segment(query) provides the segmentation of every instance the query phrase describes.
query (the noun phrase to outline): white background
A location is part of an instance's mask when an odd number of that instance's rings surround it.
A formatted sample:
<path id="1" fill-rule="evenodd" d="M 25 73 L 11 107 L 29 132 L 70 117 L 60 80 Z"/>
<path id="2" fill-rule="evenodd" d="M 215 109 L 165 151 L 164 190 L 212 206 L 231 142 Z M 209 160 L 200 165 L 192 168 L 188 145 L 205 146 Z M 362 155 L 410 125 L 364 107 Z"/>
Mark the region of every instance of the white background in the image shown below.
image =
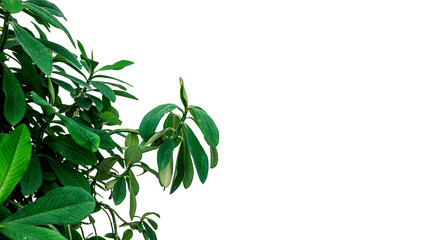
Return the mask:
<path id="1" fill-rule="evenodd" d="M 160 213 L 158 236 L 159 240 L 278 239 L 296 240 L 326 239 L 330 240 L 355 239 L 427 239 L 427 163 L 426 159 L 427 131 L 427 75 L 427 18 L 425 1 L 362 0 L 358 1 L 300 1 L 176 0 L 120 0 L 62 0 L 55 1 L 69 19 L 65 24 L 75 38 L 83 42 L 87 49 L 94 49 L 94 57 L 104 65 L 123 59 L 135 61 L 134 65 L 112 75 L 130 82 L 136 87 L 128 91 L 138 97 L 141 101 L 119 100 L 116 105 L 120 112 L 124 127 L 137 128 L 144 114 L 157 105 L 170 102 L 179 103 L 179 77 L 184 78 L 190 103 L 205 108 L 216 122 L 220 131 L 219 166 L 209 173 L 208 181 L 202 186 L 196 177 L 190 190 L 181 188 L 173 195 L 164 192 L 152 176 L 140 177 L 141 192 L 138 196 L 138 215 L 150 210 Z M 55 31 L 51 39 L 67 43 L 66 36 Z M 155 155 L 147 154 L 143 160 L 155 167 Z M 125 206 L 119 210 L 125 216 L 129 216 Z"/>

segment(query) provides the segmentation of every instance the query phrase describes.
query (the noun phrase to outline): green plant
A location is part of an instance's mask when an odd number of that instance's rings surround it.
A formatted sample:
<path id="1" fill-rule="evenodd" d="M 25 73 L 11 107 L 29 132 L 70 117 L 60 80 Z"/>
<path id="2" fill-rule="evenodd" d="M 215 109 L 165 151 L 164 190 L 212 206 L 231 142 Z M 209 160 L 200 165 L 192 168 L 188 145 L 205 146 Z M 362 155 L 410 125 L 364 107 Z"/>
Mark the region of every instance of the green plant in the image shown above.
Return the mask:
<path id="1" fill-rule="evenodd" d="M 138 129 L 125 129 L 117 128 L 121 123 L 118 110 L 112 105 L 118 96 L 138 100 L 126 91 L 129 83 L 101 72 L 120 70 L 134 63 L 130 61 L 122 60 L 110 65 L 98 67 L 99 63 L 87 52 L 79 41 L 75 43 L 69 32 L 58 19 L 66 17 L 56 5 L 45 0 L 1 0 L 0 16 L 4 21 L 0 38 L 0 85 L 2 89 L 0 95 L 0 239 L 71 239 L 100 239 L 109 238 L 126 240 L 131 239 L 135 231 L 140 232 L 145 239 L 156 240 L 157 223 L 151 218 L 159 214 L 152 212 L 137 215 L 136 197 L 139 191 L 137 176 L 147 173 L 159 179 L 160 185 L 165 188 L 170 187 L 171 194 L 182 184 L 187 188 L 191 185 L 194 174 L 193 162 L 200 181 L 205 183 L 209 168 L 214 168 L 218 161 L 217 147 L 219 139 L 219 132 L 213 120 L 202 108 L 189 105 L 183 81 L 180 77 L 180 92 L 183 108 L 173 104 L 163 104 L 153 109 L 144 116 Z M 42 28 L 48 30 L 52 27 L 61 29 L 80 53 L 79 57 L 59 44 L 49 41 Z M 100 211 L 107 215 L 111 224 L 111 232 L 102 237 L 98 235 L 94 218 L 90 215 Z M 114 204 L 119 205 L 128 197 L 130 205 L 129 218 L 121 216 L 103 197 L 110 191 Z M 210 149 L 210 165 L 207 155 L 192 129 L 185 122 L 189 119 L 193 120 L 200 129 Z M 24 12 L 34 20 L 32 24 L 37 34 L 20 24 L 14 16 L 19 12 Z M 141 160 L 143 154 L 157 149 L 157 167 L 153 168 Z M 83 232 L 83 224 L 93 225 L 89 231 Z M 118 234 L 118 226 L 127 228 L 122 235 Z M 162 128 L 157 127 L 166 115 Z M 176 160 L 173 153 L 178 148 Z M 68 91 L 70 98 L 64 97 Z M 114 140 L 120 136 L 125 139 Z"/>

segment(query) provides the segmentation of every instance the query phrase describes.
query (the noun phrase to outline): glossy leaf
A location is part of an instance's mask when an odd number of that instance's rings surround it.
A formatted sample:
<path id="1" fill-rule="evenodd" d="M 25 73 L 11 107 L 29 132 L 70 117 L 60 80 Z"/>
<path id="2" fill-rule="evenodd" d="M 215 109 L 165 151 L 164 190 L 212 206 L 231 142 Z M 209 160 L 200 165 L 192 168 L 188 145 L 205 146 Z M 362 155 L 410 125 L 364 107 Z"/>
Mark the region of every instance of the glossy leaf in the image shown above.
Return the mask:
<path id="1" fill-rule="evenodd" d="M 170 193 L 171 194 L 176 191 L 179 186 L 182 182 L 184 178 L 185 164 L 185 159 L 186 157 L 190 158 L 189 152 L 188 149 L 184 143 L 183 142 L 180 146 L 177 157 L 176 166 L 172 184 L 171 188 Z"/>
<path id="2" fill-rule="evenodd" d="M 100 111 L 103 109 L 103 105 L 102 100 L 97 97 L 94 96 L 89 94 L 86 94 L 92 101 L 94 103 L 97 110 Z"/>
<path id="3" fill-rule="evenodd" d="M 23 8 L 22 4 L 20 0 L 1 0 L 1 1 L 8 12 L 13 13 L 11 14 L 17 13 L 23 10 Z"/>
<path id="4" fill-rule="evenodd" d="M 22 194 L 25 196 L 27 196 L 34 193 L 35 192 L 41 187 L 43 179 L 42 171 L 39 158 L 38 159 L 37 153 L 33 150 L 31 157 L 29 165 L 27 169 L 20 182 Z"/>
<path id="5" fill-rule="evenodd" d="M 32 60 L 46 75 L 50 75 L 52 72 L 52 62 L 51 57 L 48 51 L 45 46 L 33 37 L 17 24 L 16 23 L 12 23 L 14 30 L 15 35 L 19 43 L 23 48 L 25 52 L 29 55 Z"/>
<path id="6" fill-rule="evenodd" d="M 157 240 L 156 234 L 155 233 L 147 223 L 143 222 L 143 225 L 145 229 L 150 240 Z"/>
<path id="7" fill-rule="evenodd" d="M 12 125 L 18 124 L 23 118 L 25 114 L 26 110 L 26 101 L 25 96 L 20 84 L 14 75 L 6 65 L 4 65 L 3 70 L 3 80 L 2 89 L 5 95 L 3 110 L 4 116 L 7 121 Z"/>
<path id="8" fill-rule="evenodd" d="M 159 172 L 166 168 L 170 161 L 172 161 L 174 147 L 172 138 L 168 138 L 160 147 L 157 154 L 157 161 Z"/>
<path id="9" fill-rule="evenodd" d="M 196 121 L 205 138 L 205 139 L 210 146 L 215 147 L 218 145 L 219 141 L 219 132 L 215 123 L 209 115 L 202 109 L 196 106 L 191 106 L 190 109 L 191 114 L 192 114 Z"/>
<path id="10" fill-rule="evenodd" d="M 194 133 L 188 125 L 184 124 L 183 123 L 184 134 L 188 144 L 189 150 L 194 162 L 200 181 L 203 183 L 206 181 L 209 167 L 208 158 L 203 148 Z"/>
<path id="11" fill-rule="evenodd" d="M 64 47 L 56 43 L 48 41 L 48 40 L 39 39 L 39 40 L 45 47 L 49 49 L 53 52 L 62 56 L 68 61 L 80 69 L 82 67 L 81 65 L 74 54 Z"/>
<path id="12" fill-rule="evenodd" d="M 92 85 L 97 89 L 107 98 L 111 101 L 114 102 L 116 101 L 116 96 L 113 90 L 107 85 L 101 82 L 95 81 L 91 81 Z"/>
<path id="13" fill-rule="evenodd" d="M 116 183 L 115 184 L 113 190 L 113 200 L 116 206 L 122 203 L 126 196 L 126 182 L 124 177 L 120 177 Z"/>
<path id="14" fill-rule="evenodd" d="M 171 158 L 168 164 L 161 170 L 159 170 L 159 176 L 160 184 L 164 187 L 168 187 L 170 184 L 172 179 L 173 169 L 173 162 L 172 158 Z"/>
<path id="15" fill-rule="evenodd" d="M 52 82 L 56 84 L 66 90 L 72 94 L 75 94 L 76 92 L 73 86 L 61 80 L 56 79 L 52 78 L 51 77 Z"/>
<path id="16" fill-rule="evenodd" d="M 67 128 L 72 138 L 77 144 L 85 149 L 90 151 L 95 152 L 97 151 L 100 143 L 100 137 L 94 133 L 81 126 L 79 123 L 70 118 L 58 114 L 59 117 Z"/>
<path id="17" fill-rule="evenodd" d="M 63 72 L 55 72 L 57 71 L 53 72 L 54 73 L 67 78 L 76 84 L 84 87 L 91 90 L 93 89 L 84 81 L 78 78 L 71 75 L 67 74 Z"/>
<path id="18" fill-rule="evenodd" d="M 141 122 L 139 129 L 140 136 L 146 141 L 153 135 L 161 119 L 166 113 L 170 112 L 175 109 L 179 107 L 178 106 L 174 104 L 163 104 L 153 109 L 145 115 Z"/>
<path id="19" fill-rule="evenodd" d="M 130 240 L 133 236 L 133 231 L 131 229 L 127 229 L 123 234 L 122 240 Z"/>
<path id="20" fill-rule="evenodd" d="M 64 15 L 60 9 L 54 4 L 46 0 L 28 0 L 28 2 L 32 3 L 45 9 L 51 13 L 53 15 L 64 18 L 66 20 L 65 16 Z"/>
<path id="21" fill-rule="evenodd" d="M 68 240 L 59 233 L 50 229 L 41 227 L 23 224 L 17 224 L 13 223 L 7 224 L 0 223 L 0 232 L 10 239 L 15 240 L 19 240 L 23 239 L 28 240 Z"/>
<path id="22" fill-rule="evenodd" d="M 3 222 L 37 225 L 56 224 L 62 225 L 78 223 L 89 215 L 95 207 L 95 201 L 91 194 L 84 190 L 78 187 L 61 187 L 49 192 L 44 196 L 38 199 L 34 202 L 26 206 L 14 214 L 5 219 Z"/>
<path id="23" fill-rule="evenodd" d="M 32 148 L 30 140 L 30 133 L 26 125 L 21 124 L 17 127 L 7 136 L 2 141 L 0 145 L 0 204 L 4 202 L 7 198 L 26 171 L 30 161 Z"/>
<path id="24" fill-rule="evenodd" d="M 129 201 L 130 199 L 129 207 L 129 211 L 130 219 L 132 220 L 135 216 L 137 205 L 136 196 L 134 195 L 136 195 L 133 190 L 132 188 L 130 191 Z"/>
<path id="25" fill-rule="evenodd" d="M 113 90 L 116 96 L 120 96 L 135 100 L 138 100 L 138 98 L 131 94 L 127 92 L 118 90 Z"/>
<path id="26" fill-rule="evenodd" d="M 101 68 L 97 71 L 114 70 L 120 70 L 124 68 L 133 64 L 134 64 L 133 62 L 126 60 L 122 60 L 110 65 L 108 65 Z"/>
<path id="27" fill-rule="evenodd" d="M 52 137 L 46 137 L 44 140 L 45 144 L 57 152 L 71 162 L 76 164 L 85 165 L 92 165 L 96 163 L 97 159 L 94 153 L 83 148 L 76 144 L 70 136 L 64 136 Z"/>
<path id="28" fill-rule="evenodd" d="M 218 163 L 218 153 L 216 148 L 214 147 L 210 147 L 211 164 L 210 168 L 212 168 L 212 169 L 216 167 Z"/>
<path id="29" fill-rule="evenodd" d="M 131 87 L 132 87 L 134 86 L 124 81 L 111 76 L 105 75 L 96 75 L 92 78 L 104 78 L 114 80 L 122 83 L 127 85 Z"/>
<path id="30" fill-rule="evenodd" d="M 40 97 L 37 93 L 32 91 L 31 94 L 33 100 L 37 105 L 41 106 L 41 107 L 46 114 L 51 115 L 49 114 L 54 114 L 55 112 L 54 108 L 44 99 Z"/>

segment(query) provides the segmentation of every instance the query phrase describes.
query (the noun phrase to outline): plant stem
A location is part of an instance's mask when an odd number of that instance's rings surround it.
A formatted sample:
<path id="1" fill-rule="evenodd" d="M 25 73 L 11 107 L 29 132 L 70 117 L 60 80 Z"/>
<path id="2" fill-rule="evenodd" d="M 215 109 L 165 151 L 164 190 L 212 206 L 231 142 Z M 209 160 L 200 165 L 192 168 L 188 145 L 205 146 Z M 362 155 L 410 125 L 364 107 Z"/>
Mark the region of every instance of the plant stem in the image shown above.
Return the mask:
<path id="1" fill-rule="evenodd" d="M 9 30 L 9 23 L 10 15 L 12 15 L 8 12 L 7 11 L 4 19 L 3 28 L 2 34 L 0 40 L 0 52 L 3 52 L 7 38 L 7 37 Z"/>
<path id="2" fill-rule="evenodd" d="M 25 207 L 20 204 L 10 199 L 7 199 L 7 202 L 10 203 L 15 206 L 19 208 L 22 208 Z"/>
<path id="3" fill-rule="evenodd" d="M 173 137 L 173 141 L 175 141 L 175 140 L 178 136 L 181 129 L 182 125 L 184 122 L 186 118 L 186 116 L 188 112 L 189 111 L 186 111 L 181 118 L 180 123 L 178 125 Z"/>

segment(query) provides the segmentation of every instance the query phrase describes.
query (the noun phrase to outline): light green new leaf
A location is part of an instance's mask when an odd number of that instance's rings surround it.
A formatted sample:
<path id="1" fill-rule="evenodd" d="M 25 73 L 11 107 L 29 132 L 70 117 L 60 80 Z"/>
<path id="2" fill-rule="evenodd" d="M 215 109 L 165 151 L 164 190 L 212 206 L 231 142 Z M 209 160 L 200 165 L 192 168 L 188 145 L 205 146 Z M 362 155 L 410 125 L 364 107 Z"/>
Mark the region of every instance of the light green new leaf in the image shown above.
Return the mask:
<path id="1" fill-rule="evenodd" d="M 73 140 L 79 145 L 85 149 L 89 150 L 90 151 L 95 152 L 98 150 L 100 143 L 100 137 L 96 134 L 90 131 L 83 127 L 77 122 L 70 118 L 57 114 L 67 128 Z"/>
<path id="2" fill-rule="evenodd" d="M 12 125 L 16 125 L 22 120 L 25 115 L 26 109 L 26 101 L 25 96 L 20 84 L 15 76 L 8 67 L 4 64 L 3 71 L 3 81 L 2 88 L 5 95 L 4 107 L 3 112 L 4 112 L 4 116 L 8 122 Z"/>
<path id="3" fill-rule="evenodd" d="M 180 97 L 183 104 L 186 110 L 188 107 L 188 99 L 186 91 L 184 85 L 183 79 L 180 76 Z"/>
<path id="4" fill-rule="evenodd" d="M 174 147 L 174 143 L 172 138 L 169 138 L 165 140 L 160 147 L 157 153 L 157 160 L 158 168 L 159 172 L 166 168 L 170 161 L 172 161 Z"/>
<path id="5" fill-rule="evenodd" d="M 91 81 L 91 82 L 95 88 L 101 92 L 104 96 L 113 102 L 117 101 L 116 100 L 116 96 L 113 90 L 107 85 L 101 82 L 95 81 Z"/>
<path id="6" fill-rule="evenodd" d="M 27 169 L 20 182 L 21 188 L 21 190 L 24 196 L 27 196 L 37 191 L 41 186 L 43 181 L 43 177 L 42 172 L 40 161 L 35 151 L 33 151 L 31 157 L 29 165 Z"/>
<path id="7" fill-rule="evenodd" d="M 52 114 L 56 113 L 55 112 L 54 108 L 44 99 L 39 96 L 36 92 L 32 91 L 31 94 L 33 100 L 37 105 L 41 106 L 44 112 L 49 115 Z"/>
<path id="8" fill-rule="evenodd" d="M 77 223 L 86 218 L 95 209 L 95 201 L 91 194 L 79 187 L 62 187 L 51 191 L 39 199 L 23 208 L 19 211 L 5 219 L 3 222 L 16 223 L 22 224 L 37 225 L 56 224 L 60 225 L 73 224 Z"/>
<path id="9" fill-rule="evenodd" d="M 33 37 L 21 27 L 17 24 L 12 22 L 12 27 L 13 25 L 15 35 L 19 44 L 23 47 L 24 51 L 30 56 L 33 61 L 46 75 L 50 75 L 52 72 L 52 61 L 49 52 L 43 44 Z"/>
<path id="10" fill-rule="evenodd" d="M 19 240 L 23 239 L 28 240 L 68 240 L 58 232 L 52 230 L 47 228 L 23 224 L 10 224 L 0 224 L 0 232 L 10 239 L 15 240 Z"/>
<path id="11" fill-rule="evenodd" d="M 2 204 L 7 198 L 26 171 L 31 157 L 31 150 L 32 148 L 30 138 L 30 133 L 26 125 L 22 124 L 17 127 L 1 142 L 0 147 L 0 204 Z"/>
<path id="12" fill-rule="evenodd" d="M 147 141 L 154 133 L 161 119 L 166 113 L 170 112 L 175 109 L 179 107 L 178 106 L 174 104 L 164 104 L 158 106 L 147 113 L 142 120 L 139 129 L 140 136 L 142 137 L 144 141 Z"/>
<path id="13" fill-rule="evenodd" d="M 70 136 L 62 136 L 54 137 L 46 137 L 43 141 L 46 145 L 54 150 L 71 162 L 76 164 L 85 165 L 92 165 L 96 164 L 97 160 L 96 155 L 92 152 L 85 149 L 76 144 Z"/>
<path id="14" fill-rule="evenodd" d="M 205 139 L 210 146 L 215 147 L 218 145 L 219 141 L 219 132 L 215 123 L 212 119 L 204 110 L 199 107 L 195 106 L 190 106 L 190 111 L 193 116 L 195 119 L 197 124 L 201 130 L 205 138 Z"/>
<path id="15" fill-rule="evenodd" d="M 126 196 L 126 181 L 124 177 L 120 177 L 116 183 L 115 184 L 113 190 L 113 200 L 116 206 L 122 203 Z"/>
<path id="16" fill-rule="evenodd" d="M 183 124 L 184 134 L 188 144 L 189 150 L 194 161 L 195 166 L 200 180 L 203 184 L 206 181 L 208 173 L 209 167 L 208 158 L 203 148 L 194 133 L 191 129 L 187 124 Z"/>
<path id="17" fill-rule="evenodd" d="M 101 68 L 97 71 L 112 70 L 120 70 L 124 68 L 133 64 L 135 64 L 131 61 L 125 60 L 120 60 L 112 65 L 108 65 Z"/>
<path id="18" fill-rule="evenodd" d="M 127 136 L 126 137 L 125 142 L 125 146 L 127 147 L 131 146 L 135 146 L 139 145 L 139 139 L 137 134 L 135 133 L 129 132 Z"/>
<path id="19" fill-rule="evenodd" d="M 11 14 L 17 13 L 23 10 L 23 7 L 20 0 L 1 0 L 1 1 L 8 12 L 13 13 Z"/>

